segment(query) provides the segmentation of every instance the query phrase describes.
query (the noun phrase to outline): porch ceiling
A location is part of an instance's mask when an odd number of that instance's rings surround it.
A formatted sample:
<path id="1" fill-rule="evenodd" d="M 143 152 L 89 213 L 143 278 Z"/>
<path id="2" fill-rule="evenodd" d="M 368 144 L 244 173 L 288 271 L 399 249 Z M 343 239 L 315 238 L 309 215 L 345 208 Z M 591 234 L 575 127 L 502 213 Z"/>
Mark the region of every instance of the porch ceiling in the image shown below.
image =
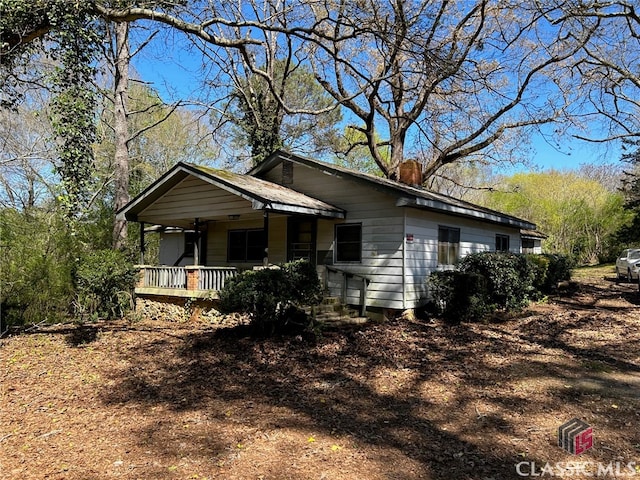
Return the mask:
<path id="1" fill-rule="evenodd" d="M 183 163 L 178 164 L 131 201 L 117 213 L 117 218 L 154 224 L 187 228 L 192 227 L 195 217 L 203 222 L 227 220 L 232 216 L 239 215 L 241 219 L 261 218 L 264 211 L 290 215 L 297 214 L 333 218 L 344 218 L 345 211 L 327 203 L 280 185 L 250 176 Z"/>

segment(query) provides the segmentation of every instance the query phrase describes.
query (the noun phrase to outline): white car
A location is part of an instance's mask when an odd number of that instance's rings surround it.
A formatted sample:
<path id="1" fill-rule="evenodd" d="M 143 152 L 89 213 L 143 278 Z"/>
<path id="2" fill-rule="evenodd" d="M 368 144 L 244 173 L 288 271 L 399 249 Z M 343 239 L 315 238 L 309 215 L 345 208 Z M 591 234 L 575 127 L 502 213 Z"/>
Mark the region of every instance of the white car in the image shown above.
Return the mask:
<path id="1" fill-rule="evenodd" d="M 640 275 L 640 248 L 635 249 L 626 249 L 620 254 L 616 261 L 616 267 L 615 267 L 617 279 L 619 280 L 624 277 L 627 281 L 631 281 L 633 279 L 639 279 Z"/>

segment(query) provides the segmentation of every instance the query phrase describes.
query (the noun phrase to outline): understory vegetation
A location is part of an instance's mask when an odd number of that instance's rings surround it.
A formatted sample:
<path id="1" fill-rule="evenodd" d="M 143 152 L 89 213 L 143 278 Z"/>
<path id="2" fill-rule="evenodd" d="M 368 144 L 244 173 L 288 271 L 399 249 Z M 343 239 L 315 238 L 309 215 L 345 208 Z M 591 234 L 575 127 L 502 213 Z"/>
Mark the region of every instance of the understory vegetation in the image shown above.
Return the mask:
<path id="1" fill-rule="evenodd" d="M 237 276 L 228 280 L 220 295 L 221 309 L 226 312 L 241 312 L 249 315 L 252 328 L 256 333 L 267 334 L 288 331 L 297 331 L 308 326 L 309 320 L 304 312 L 300 311 L 300 307 L 318 304 L 322 298 L 322 289 L 315 266 L 305 260 L 298 260 L 275 267 L 256 270 L 248 270 Z"/>
<path id="2" fill-rule="evenodd" d="M 2 243 L 2 254 L 0 258 L 0 272 L 1 292 L 0 315 L 2 326 L 0 334 L 8 327 L 44 323 L 122 318 L 132 305 L 133 287 L 137 272 L 133 266 L 133 248 L 121 251 L 109 249 L 110 238 L 104 234 L 100 218 L 82 222 L 70 220 L 54 208 L 44 206 L 31 208 L 23 212 L 13 209 L 0 209 L 0 236 Z"/>
<path id="3" fill-rule="evenodd" d="M 559 282 L 570 280 L 572 263 L 568 257 L 560 255 L 544 254 L 517 254 L 501 252 L 483 252 L 469 255 L 461 260 L 458 270 L 433 272 L 430 276 L 428 282 L 435 312 L 448 322 L 453 324 L 465 321 L 480 321 L 496 311 L 512 312 L 521 310 L 532 301 L 539 300 L 556 289 Z"/>

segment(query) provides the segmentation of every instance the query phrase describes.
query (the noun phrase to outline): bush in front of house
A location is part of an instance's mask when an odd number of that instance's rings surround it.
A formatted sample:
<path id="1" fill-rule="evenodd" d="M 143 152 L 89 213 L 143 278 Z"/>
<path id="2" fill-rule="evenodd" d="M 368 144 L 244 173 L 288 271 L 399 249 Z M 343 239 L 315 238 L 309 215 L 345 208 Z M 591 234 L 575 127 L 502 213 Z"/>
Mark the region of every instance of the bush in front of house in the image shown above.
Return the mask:
<path id="1" fill-rule="evenodd" d="M 502 252 L 485 252 L 469 255 L 461 260 L 458 271 L 433 272 L 430 276 L 428 282 L 432 298 L 440 316 L 449 323 L 458 323 L 462 321 L 480 321 L 489 314 L 499 310 L 509 312 L 521 310 L 531 301 L 539 299 L 560 281 L 568 279 L 570 275 L 570 263 L 566 257 L 555 255 L 525 255 Z"/>
<path id="2" fill-rule="evenodd" d="M 530 254 L 526 256 L 528 261 L 533 265 L 535 274 L 533 283 L 535 288 L 540 294 L 540 296 L 554 292 L 560 282 L 571 280 L 571 271 L 573 267 L 573 262 L 568 256 L 560 254 Z"/>
<path id="3" fill-rule="evenodd" d="M 109 249 L 93 251 L 81 258 L 74 275 L 77 294 L 77 314 L 82 317 L 87 316 L 92 319 L 101 318 L 110 319 L 119 318 L 125 315 L 132 305 L 132 294 L 138 273 L 124 252 Z"/>
<path id="4" fill-rule="evenodd" d="M 489 292 L 490 304 L 495 305 L 495 308 L 509 311 L 518 310 L 526 306 L 531 299 L 535 297 L 536 293 L 534 286 L 535 270 L 533 265 L 528 261 L 526 256 L 507 252 L 482 252 L 468 255 L 460 261 L 459 268 L 462 272 L 475 273 L 484 277 L 487 283 L 487 288 Z"/>
<path id="5" fill-rule="evenodd" d="M 476 273 L 471 273 L 454 270 L 448 271 L 437 271 L 432 273 L 429 278 L 429 287 L 437 310 L 445 321 L 450 324 L 457 324 L 464 321 L 472 321 L 481 319 L 492 310 L 486 281 L 484 277 Z"/>
<path id="6" fill-rule="evenodd" d="M 248 314 L 255 333 L 270 335 L 274 333 L 304 329 L 310 321 L 301 313 L 299 306 L 318 304 L 322 297 L 322 287 L 315 267 L 306 260 L 298 260 L 274 268 L 246 271 L 228 280 L 220 293 L 220 306 L 222 311 L 227 313 L 236 312 Z"/>
<path id="7" fill-rule="evenodd" d="M 573 260 L 569 256 L 558 254 L 543 254 L 549 261 L 549 265 L 546 274 L 542 292 L 546 293 L 550 293 L 554 291 L 560 282 L 569 281 L 571 278 L 571 271 L 574 266 Z"/>

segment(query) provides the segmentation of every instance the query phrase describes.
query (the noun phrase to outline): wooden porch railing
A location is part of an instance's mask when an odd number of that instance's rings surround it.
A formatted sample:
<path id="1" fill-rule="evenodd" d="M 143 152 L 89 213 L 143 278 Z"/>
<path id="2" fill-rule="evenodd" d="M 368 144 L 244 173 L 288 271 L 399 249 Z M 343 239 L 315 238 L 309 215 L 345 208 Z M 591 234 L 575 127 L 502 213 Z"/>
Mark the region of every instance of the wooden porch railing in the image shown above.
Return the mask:
<path id="1" fill-rule="evenodd" d="M 223 289 L 226 279 L 236 275 L 237 271 L 235 267 L 216 267 L 194 266 L 177 267 L 171 266 L 149 266 L 145 265 L 140 267 L 141 273 L 138 288 L 152 288 L 182 290 L 219 291 Z"/>
<path id="2" fill-rule="evenodd" d="M 143 266 L 143 280 L 142 287 L 164 288 L 181 289 L 187 289 L 186 270 L 182 267 L 154 266 Z"/>
<path id="3" fill-rule="evenodd" d="M 361 280 L 362 286 L 360 299 L 361 315 L 366 317 L 367 301 L 367 292 L 370 279 L 365 276 L 350 272 L 349 271 L 332 266 L 326 266 L 327 272 L 327 283 L 329 280 L 329 275 L 336 274 L 341 277 L 341 289 L 340 296 L 343 302 L 347 304 L 348 286 L 348 279 L 353 278 Z"/>
<path id="4" fill-rule="evenodd" d="M 219 291 L 223 289 L 226 279 L 227 279 L 236 275 L 237 271 L 235 267 L 199 267 L 198 290 L 212 290 Z"/>

